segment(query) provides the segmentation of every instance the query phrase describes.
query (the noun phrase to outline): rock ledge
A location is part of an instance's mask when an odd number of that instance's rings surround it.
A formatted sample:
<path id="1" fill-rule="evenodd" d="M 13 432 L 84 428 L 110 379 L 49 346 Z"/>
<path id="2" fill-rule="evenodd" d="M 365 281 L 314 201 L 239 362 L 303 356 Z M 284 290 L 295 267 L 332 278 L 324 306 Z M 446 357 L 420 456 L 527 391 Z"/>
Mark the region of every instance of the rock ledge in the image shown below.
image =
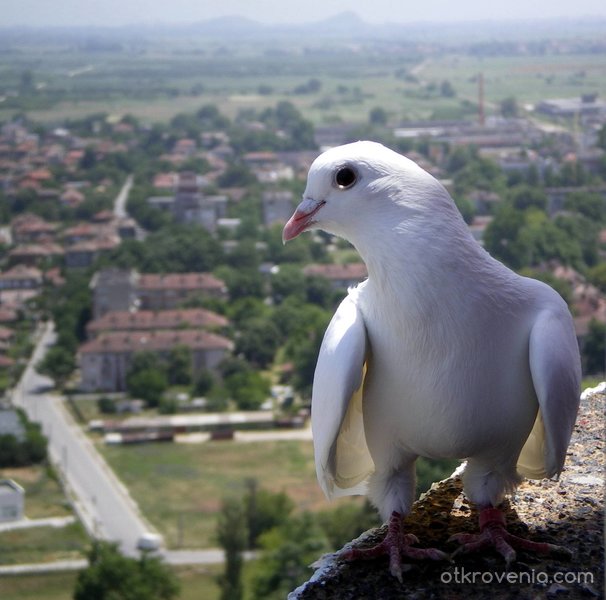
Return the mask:
<path id="1" fill-rule="evenodd" d="M 540 557 L 518 551 L 518 561 L 507 570 L 504 560 L 493 551 L 457 557 L 454 563 L 412 563 L 401 584 L 389 574 L 386 558 L 348 563 L 339 560 L 336 554 L 324 555 L 312 567 L 316 569 L 311 579 L 289 594 L 288 600 L 330 600 L 453 599 L 487 599 L 495 600 L 514 598 L 519 600 L 604 598 L 604 449 L 605 441 L 604 408 L 606 403 L 605 384 L 584 392 L 564 471 L 559 480 L 525 481 L 504 505 L 510 532 L 535 541 L 544 541 L 567 547 L 573 552 L 573 557 Z M 431 546 L 453 552 L 457 545 L 446 542 L 452 534 L 460 532 L 477 532 L 477 513 L 462 494 L 461 480 L 455 471 L 451 477 L 436 484 L 416 502 L 406 522 L 406 531 L 417 535 L 421 546 Z M 366 532 L 345 546 L 372 546 L 385 535 L 385 526 Z"/>

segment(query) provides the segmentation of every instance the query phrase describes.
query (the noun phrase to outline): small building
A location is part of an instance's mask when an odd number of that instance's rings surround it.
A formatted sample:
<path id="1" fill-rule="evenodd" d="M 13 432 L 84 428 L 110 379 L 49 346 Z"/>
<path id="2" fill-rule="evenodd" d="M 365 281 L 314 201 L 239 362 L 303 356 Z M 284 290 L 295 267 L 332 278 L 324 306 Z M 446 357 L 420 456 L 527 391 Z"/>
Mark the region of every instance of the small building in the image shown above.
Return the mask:
<path id="1" fill-rule="evenodd" d="M 0 522 L 4 522 L 21 520 L 24 515 L 24 502 L 25 492 L 23 488 L 13 480 L 8 479 L 0 480 Z"/>

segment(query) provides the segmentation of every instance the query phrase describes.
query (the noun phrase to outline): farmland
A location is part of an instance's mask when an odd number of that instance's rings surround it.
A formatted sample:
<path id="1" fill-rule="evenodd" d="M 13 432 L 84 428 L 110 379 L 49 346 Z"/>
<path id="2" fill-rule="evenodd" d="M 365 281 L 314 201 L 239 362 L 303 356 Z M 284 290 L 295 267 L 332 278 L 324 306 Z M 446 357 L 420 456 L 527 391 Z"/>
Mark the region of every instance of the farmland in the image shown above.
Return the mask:
<path id="1" fill-rule="evenodd" d="M 488 110 L 507 97 L 515 97 L 520 105 L 532 104 L 544 98 L 571 97 L 587 92 L 606 95 L 606 63 L 603 53 L 588 44 L 554 49 L 550 51 L 514 48 L 500 53 L 498 44 L 494 47 L 423 45 L 396 39 L 378 42 L 347 43 L 340 41 L 305 42 L 301 40 L 246 41 L 227 44 L 190 33 L 185 37 L 165 37 L 146 34 L 102 43 L 96 38 L 51 38 L 43 41 L 15 38 L 0 51 L 0 120 L 22 110 L 40 122 L 55 122 L 105 112 L 118 118 L 129 113 L 147 122 L 167 122 L 178 113 L 193 112 L 204 104 L 217 104 L 228 117 L 273 106 L 280 100 L 289 100 L 317 125 L 342 122 L 365 123 L 372 107 L 384 107 L 393 122 L 432 118 L 456 118 L 474 111 L 478 96 L 477 75 L 483 72 Z M 439 87 L 446 80 L 452 85 L 452 93 L 442 94 Z"/>

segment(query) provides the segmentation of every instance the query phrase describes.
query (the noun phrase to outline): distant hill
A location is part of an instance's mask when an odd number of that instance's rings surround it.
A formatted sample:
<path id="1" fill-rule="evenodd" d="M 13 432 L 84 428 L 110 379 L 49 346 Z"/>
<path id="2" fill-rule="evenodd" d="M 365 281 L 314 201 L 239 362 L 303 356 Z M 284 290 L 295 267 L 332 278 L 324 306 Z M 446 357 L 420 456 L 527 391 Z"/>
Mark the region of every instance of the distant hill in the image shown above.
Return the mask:
<path id="1" fill-rule="evenodd" d="M 438 22 L 394 23 L 368 23 L 352 11 L 346 11 L 320 21 L 297 24 L 266 24 L 236 15 L 191 23 L 169 24 L 135 24 L 117 27 L 60 27 L 38 28 L 23 27 L 13 28 L 0 26 L 2 37 L 0 47 L 18 39 L 29 38 L 36 43 L 59 36 L 74 38 L 93 35 L 100 38 L 113 39 L 132 36 L 139 40 L 151 40 L 161 35 L 168 38 L 186 35 L 202 36 L 210 40 L 218 39 L 225 42 L 283 40 L 299 38 L 310 40 L 331 38 L 340 40 L 351 39 L 357 41 L 395 39 L 408 42 L 466 43 L 521 40 L 528 41 L 562 38 L 603 38 L 606 34 L 606 18 L 592 18 L 509 21 L 483 21 L 452 23 Z"/>

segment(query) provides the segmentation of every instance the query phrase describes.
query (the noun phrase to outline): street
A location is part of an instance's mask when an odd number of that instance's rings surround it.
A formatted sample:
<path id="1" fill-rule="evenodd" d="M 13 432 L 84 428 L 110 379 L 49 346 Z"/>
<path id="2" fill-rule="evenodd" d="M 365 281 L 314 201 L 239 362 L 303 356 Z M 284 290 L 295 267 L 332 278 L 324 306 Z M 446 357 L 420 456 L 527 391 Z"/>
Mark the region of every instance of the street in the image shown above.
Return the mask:
<path id="1" fill-rule="evenodd" d="M 49 325 L 46 329 L 22 378 L 14 397 L 15 404 L 22 407 L 32 420 L 40 423 L 49 440 L 49 453 L 74 501 L 76 511 L 89 533 L 99 538 L 117 541 L 125 555 L 137 556 L 136 544 L 139 537 L 152 528 L 144 520 L 127 491 L 95 449 L 92 443 L 80 429 L 64 406 L 61 397 L 41 391 L 49 388 L 51 384 L 49 379 L 38 374 L 33 367 L 43 355 L 45 350 L 54 340 L 54 329 Z"/>
<path id="2" fill-rule="evenodd" d="M 119 193 L 116 197 L 114 201 L 114 214 L 116 218 L 124 218 L 128 217 L 126 209 L 126 204 L 131 188 L 133 184 L 133 175 L 129 175 Z"/>

